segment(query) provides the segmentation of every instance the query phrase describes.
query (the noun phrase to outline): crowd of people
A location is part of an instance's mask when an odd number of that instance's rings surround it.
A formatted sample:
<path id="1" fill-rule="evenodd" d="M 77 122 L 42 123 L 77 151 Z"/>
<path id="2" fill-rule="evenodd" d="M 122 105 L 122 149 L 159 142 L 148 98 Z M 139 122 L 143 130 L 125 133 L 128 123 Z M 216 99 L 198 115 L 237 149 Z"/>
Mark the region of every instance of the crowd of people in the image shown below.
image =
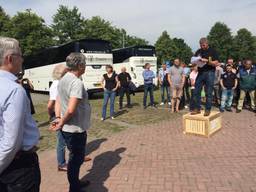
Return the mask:
<path id="1" fill-rule="evenodd" d="M 175 58 L 173 66 L 169 67 L 164 63 L 160 69 L 158 75 L 161 93 L 161 101 L 160 105 L 164 105 L 166 101 L 171 108 L 173 112 L 179 112 L 180 104 L 182 102 L 184 106 L 190 110 L 192 115 L 195 115 L 201 113 L 201 101 L 206 103 L 204 116 L 209 116 L 213 103 L 219 108 L 220 112 L 228 111 L 232 113 L 232 106 L 236 107 L 236 112 L 240 113 L 244 106 L 251 109 L 254 112 L 256 112 L 255 104 L 256 100 L 255 92 L 256 88 L 256 67 L 250 59 L 246 59 L 241 62 L 234 63 L 234 59 L 230 58 L 227 59 L 227 63 L 219 63 L 218 54 L 214 49 L 209 47 L 208 42 L 206 38 L 201 38 L 200 43 L 201 48 L 196 52 L 195 56 L 200 57 L 199 61 L 205 64 L 201 67 L 195 62 L 188 65 Z M 165 100 L 165 92 L 167 96 Z"/>
<path id="2" fill-rule="evenodd" d="M 232 107 L 235 107 L 237 113 L 241 112 L 244 106 L 255 112 L 256 110 L 255 106 L 256 100 L 255 92 L 256 86 L 256 67 L 250 59 L 245 59 L 236 63 L 235 63 L 233 58 L 227 58 L 227 63 L 220 63 L 219 60 L 218 54 L 214 49 L 210 47 L 206 38 L 200 38 L 200 48 L 192 59 L 190 64 L 186 64 L 178 58 L 174 59 L 172 66 L 169 66 L 164 62 L 156 75 L 153 71 L 152 72 L 150 63 L 146 63 L 142 74 L 144 81 L 144 85 L 143 108 L 145 109 L 149 106 L 156 108 L 157 101 L 154 100 L 154 89 L 155 91 L 154 79 L 157 78 L 161 94 L 160 106 L 167 104 L 170 108 L 172 112 L 179 112 L 180 109 L 188 107 L 192 115 L 200 114 L 202 109 L 201 102 L 205 103 L 204 111 L 204 116 L 209 116 L 212 108 L 213 103 L 217 108 L 218 106 L 220 112 L 232 112 Z M 125 67 L 124 67 L 119 75 L 113 70 L 112 66 L 107 66 L 107 73 L 103 76 L 102 85 L 104 89 L 104 102 L 102 116 L 102 120 L 105 120 L 107 102 L 110 97 L 110 118 L 114 119 L 114 100 L 117 92 L 119 95 L 119 108 L 122 109 L 123 105 L 123 99 L 124 93 L 126 93 L 128 106 L 131 106 L 130 87 L 132 84 L 131 78 Z M 149 104 L 147 104 L 147 99 L 149 93 Z"/>
<path id="3" fill-rule="evenodd" d="M 157 108 L 154 98 L 154 78 L 159 81 L 161 96 L 160 106 L 167 104 L 172 112 L 179 112 L 183 105 L 191 110 L 191 115 L 201 114 L 201 101 L 205 102 L 204 116 L 210 116 L 213 102 L 219 107 L 220 112 L 231 111 L 234 104 L 238 114 L 243 109 L 245 101 L 255 113 L 256 109 L 255 101 L 256 77 L 256 67 L 250 59 L 246 59 L 237 65 L 232 58 L 228 58 L 227 64 L 221 65 L 216 51 L 209 46 L 206 38 L 201 38 L 200 43 L 200 48 L 191 59 L 191 64 L 187 65 L 178 58 L 173 61 L 173 65 L 169 67 L 164 62 L 157 75 L 152 71 L 149 63 L 145 64 L 143 73 L 144 85 L 143 108 L 145 109 L 149 106 Z M 18 192 L 39 191 L 41 178 L 38 157 L 36 152 L 39 139 L 39 131 L 32 116 L 34 110 L 29 92 L 34 87 L 28 79 L 23 80 L 21 75 L 23 59 L 19 43 L 15 38 L 0 37 L 0 157 L 0 189 L 4 192 Z M 80 182 L 79 177 L 80 167 L 85 160 L 89 162 L 90 158 L 85 156 L 87 136 L 87 131 L 90 127 L 91 109 L 87 92 L 81 79 L 86 69 L 86 57 L 81 53 L 70 53 L 66 59 L 66 65 L 57 65 L 53 71 L 53 82 L 50 88 L 50 96 L 47 108 L 51 123 L 50 130 L 57 132 L 57 154 L 58 170 L 67 172 L 70 192 L 80 192 L 82 187 L 89 185 L 89 181 Z M 118 75 L 109 64 L 106 68 L 106 72 L 102 77 L 102 86 L 104 93 L 101 121 L 106 119 L 108 101 L 110 101 L 110 118 L 115 119 L 115 101 L 116 93 L 119 93 L 119 109 L 124 108 L 123 101 L 124 95 L 126 95 L 128 108 L 132 106 L 131 95 L 136 88 L 124 66 Z M 69 160 L 65 160 L 65 148 L 69 149 Z M 150 97 L 149 105 L 147 103 L 148 93 Z"/>

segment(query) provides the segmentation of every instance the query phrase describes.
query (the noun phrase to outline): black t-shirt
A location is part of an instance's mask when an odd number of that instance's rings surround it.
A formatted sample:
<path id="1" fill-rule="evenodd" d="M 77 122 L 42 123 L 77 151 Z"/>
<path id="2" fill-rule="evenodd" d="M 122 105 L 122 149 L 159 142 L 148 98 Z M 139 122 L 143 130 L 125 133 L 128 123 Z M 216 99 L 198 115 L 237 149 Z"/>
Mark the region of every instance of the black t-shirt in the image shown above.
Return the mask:
<path id="1" fill-rule="evenodd" d="M 232 72 L 224 72 L 226 73 L 222 74 L 221 79 L 223 80 L 223 84 L 225 88 L 230 89 L 232 89 L 235 85 L 235 81 L 237 78 L 236 74 L 235 74 Z"/>
<path id="2" fill-rule="evenodd" d="M 107 77 L 109 76 L 106 74 L 103 75 L 105 82 L 105 88 L 110 91 L 114 89 L 116 86 L 116 76 L 117 76 L 115 72 L 113 72 L 111 77 Z"/>
<path id="3" fill-rule="evenodd" d="M 203 58 L 214 61 L 219 60 L 219 58 L 217 52 L 212 48 L 210 47 L 206 50 L 200 49 L 196 51 L 195 56 L 201 56 Z M 215 71 L 215 66 L 212 66 L 207 63 L 207 64 L 202 67 L 203 68 L 198 67 L 198 72 L 201 73 L 199 72 L 211 71 Z"/>
<path id="4" fill-rule="evenodd" d="M 163 79 L 163 86 L 165 86 L 169 87 L 170 85 L 168 79 L 168 75 L 169 74 L 165 73 Z"/>
<path id="5" fill-rule="evenodd" d="M 129 86 L 129 82 L 131 79 L 130 74 L 126 72 L 123 72 L 118 75 L 119 82 L 120 80 L 121 87 L 127 88 Z"/>

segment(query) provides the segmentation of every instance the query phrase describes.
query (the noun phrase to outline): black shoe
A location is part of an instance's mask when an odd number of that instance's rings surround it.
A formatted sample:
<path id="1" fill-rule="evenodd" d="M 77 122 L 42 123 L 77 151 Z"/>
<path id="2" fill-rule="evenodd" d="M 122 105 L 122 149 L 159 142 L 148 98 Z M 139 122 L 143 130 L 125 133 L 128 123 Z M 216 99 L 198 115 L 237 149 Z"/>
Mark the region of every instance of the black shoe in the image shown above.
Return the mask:
<path id="1" fill-rule="evenodd" d="M 220 108 L 220 112 L 223 113 L 224 111 L 224 109 Z"/>
<path id="2" fill-rule="evenodd" d="M 193 115 L 201 114 L 201 111 L 197 109 L 193 110 L 192 110 L 190 114 Z"/>
<path id="3" fill-rule="evenodd" d="M 132 108 L 132 105 L 127 105 L 127 108 Z"/>
<path id="4" fill-rule="evenodd" d="M 209 110 L 205 110 L 204 115 L 205 116 L 209 116 L 211 112 Z"/>
<path id="5" fill-rule="evenodd" d="M 226 108 L 226 111 L 231 112 L 232 112 L 232 109 L 230 108 Z"/>
<path id="6" fill-rule="evenodd" d="M 86 180 L 82 181 L 80 181 L 80 187 L 83 188 L 84 188 L 90 185 L 92 183 L 90 181 Z"/>
<path id="7" fill-rule="evenodd" d="M 237 108 L 236 113 L 239 113 L 243 110 L 238 109 Z"/>
<path id="8" fill-rule="evenodd" d="M 145 106 L 143 106 L 144 111 L 147 107 Z"/>

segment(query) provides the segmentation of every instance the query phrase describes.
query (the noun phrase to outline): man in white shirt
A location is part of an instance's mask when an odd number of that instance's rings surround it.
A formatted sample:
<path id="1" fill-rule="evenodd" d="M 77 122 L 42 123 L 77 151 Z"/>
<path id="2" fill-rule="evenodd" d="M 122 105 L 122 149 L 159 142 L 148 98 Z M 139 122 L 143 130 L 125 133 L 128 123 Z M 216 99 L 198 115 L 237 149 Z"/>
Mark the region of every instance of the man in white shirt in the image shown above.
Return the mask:
<path id="1" fill-rule="evenodd" d="M 0 192 L 27 192 L 29 191 L 38 192 L 40 184 L 40 170 L 38 161 L 38 157 L 35 151 L 39 140 L 39 131 L 31 115 L 29 100 L 24 89 L 17 82 L 17 78 L 15 75 L 19 73 L 22 69 L 23 60 L 21 51 L 18 41 L 12 38 L 0 37 L 0 113 Z"/>
<path id="2" fill-rule="evenodd" d="M 64 137 L 68 150 L 70 151 L 67 174 L 70 185 L 69 192 L 80 192 L 83 187 L 90 183 L 87 181 L 83 183 L 79 180 L 79 175 L 80 167 L 84 160 L 85 148 L 87 136 L 87 130 L 90 126 L 91 109 L 88 98 L 88 94 L 85 88 L 83 83 L 80 78 L 85 72 L 85 56 L 81 53 L 72 53 L 66 58 L 66 63 L 69 70 L 62 78 L 59 83 L 58 88 L 58 96 L 56 102 L 55 108 L 56 120 L 56 124 L 52 124 L 52 130 L 61 130 L 62 136 Z"/>
<path id="3" fill-rule="evenodd" d="M 50 87 L 49 92 L 49 99 L 47 107 L 49 116 L 51 121 L 55 119 L 55 102 L 57 98 L 58 94 L 58 85 L 61 78 L 66 74 L 67 70 L 66 65 L 64 64 L 59 64 L 55 66 L 52 73 L 52 78 L 54 79 Z M 56 150 L 58 167 L 58 171 L 67 171 L 67 165 L 65 155 L 65 150 L 66 146 L 65 141 L 61 133 L 61 131 L 57 131 L 56 136 L 57 134 L 57 141 Z"/>

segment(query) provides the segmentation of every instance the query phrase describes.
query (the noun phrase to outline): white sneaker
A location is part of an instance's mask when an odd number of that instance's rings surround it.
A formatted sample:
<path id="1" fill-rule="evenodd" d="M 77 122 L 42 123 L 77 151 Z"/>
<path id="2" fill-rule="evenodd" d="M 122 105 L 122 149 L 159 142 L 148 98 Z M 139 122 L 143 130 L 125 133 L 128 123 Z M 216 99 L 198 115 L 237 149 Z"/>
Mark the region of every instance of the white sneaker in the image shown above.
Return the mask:
<path id="1" fill-rule="evenodd" d="M 101 121 L 104 121 L 104 118 L 101 118 Z"/>
<path id="2" fill-rule="evenodd" d="M 168 102 L 168 105 L 171 106 L 171 102 Z"/>
<path id="3" fill-rule="evenodd" d="M 112 115 L 111 119 L 114 120 L 115 119 Z"/>
<path id="4" fill-rule="evenodd" d="M 185 105 L 185 109 L 188 109 L 188 107 L 189 106 Z"/>
<path id="5" fill-rule="evenodd" d="M 163 103 L 162 101 L 160 104 L 161 106 L 165 104 Z"/>

